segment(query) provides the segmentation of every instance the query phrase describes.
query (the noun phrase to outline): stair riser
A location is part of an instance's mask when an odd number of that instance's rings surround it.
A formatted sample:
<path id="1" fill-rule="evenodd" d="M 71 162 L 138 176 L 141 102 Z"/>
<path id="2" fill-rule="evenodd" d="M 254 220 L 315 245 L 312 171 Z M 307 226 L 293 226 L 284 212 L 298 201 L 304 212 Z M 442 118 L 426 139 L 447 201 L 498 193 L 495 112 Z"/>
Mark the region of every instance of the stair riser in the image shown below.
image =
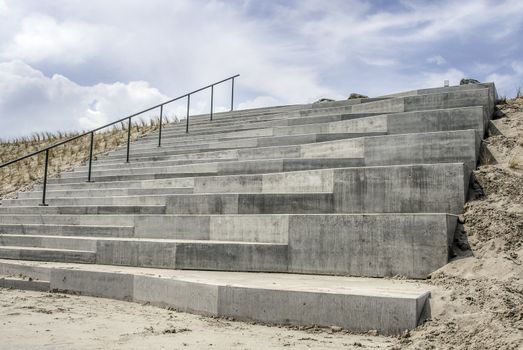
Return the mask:
<path id="1" fill-rule="evenodd" d="M 385 135 L 387 132 L 373 132 L 351 133 L 344 131 L 339 133 L 323 134 L 305 134 L 298 137 L 281 138 L 274 140 L 243 139 L 240 141 L 218 143 L 183 147 L 168 147 L 144 149 L 133 149 L 132 153 L 134 157 L 141 158 L 157 155 L 163 155 L 165 156 L 207 152 L 224 151 L 232 149 L 247 149 L 251 148 L 296 145 L 307 144 L 319 142 L 324 142 L 369 136 L 378 136 Z M 108 159 L 123 159 L 126 155 L 126 151 L 117 152 L 105 157 Z"/>
<path id="2" fill-rule="evenodd" d="M 30 250 L 21 248 L 17 250 L 13 250 L 11 249 L 7 250 L 0 246 L 0 259 L 26 260 L 37 261 L 67 262 L 72 263 L 83 263 L 94 264 L 96 261 L 96 254 L 91 252 L 69 251 L 54 251 Z"/>
<path id="3" fill-rule="evenodd" d="M 424 278 L 430 273 L 447 263 L 449 246 L 452 241 L 457 217 L 444 215 L 428 214 L 426 215 L 353 215 L 349 216 L 329 215 L 292 215 L 287 218 L 288 249 L 286 245 L 256 245 L 229 243 L 218 244 L 206 243 L 158 243 L 98 241 L 96 262 L 103 264 L 145 266 L 142 261 L 154 261 L 150 267 L 160 267 L 186 269 L 207 269 L 233 271 L 286 271 L 296 273 L 307 273 L 380 277 L 400 275 L 412 278 Z M 44 251 L 41 256 L 34 252 L 25 255 L 10 251 L 6 252 L 0 249 L 0 257 L 9 259 L 36 260 L 50 259 L 61 262 Z M 159 261 L 167 265 L 159 266 Z M 147 247 L 139 248 L 146 243 Z"/>
<path id="4" fill-rule="evenodd" d="M 96 205 L 82 206 L 62 206 L 58 207 L 48 206 L 40 206 L 41 200 L 32 200 L 31 205 L 35 206 L 21 206 L 17 205 L 7 206 L 0 206 L 0 214 L 38 214 L 42 215 L 51 214 L 74 215 L 113 215 L 117 214 L 126 215 L 149 215 L 166 214 L 166 205 L 158 206 L 111 206 Z"/>
<path id="5" fill-rule="evenodd" d="M 27 265 L 18 263 L 12 263 L 4 261 L 0 263 L 0 275 L 7 276 L 15 276 L 20 278 L 37 280 L 46 281 L 50 281 L 50 269 L 43 267 L 36 267 L 31 265 Z"/>
<path id="6" fill-rule="evenodd" d="M 401 334 L 405 329 L 414 329 L 423 318 L 421 314 L 425 308 L 429 295 L 420 291 L 406 295 L 374 295 L 371 288 L 370 294 L 354 293 L 327 292 L 323 290 L 305 291 L 295 288 L 267 288 L 233 284 L 227 282 L 197 281 L 190 279 L 166 278 L 162 276 L 148 276 L 135 274 L 124 267 L 118 267 L 124 271 L 98 271 L 88 265 L 76 266 L 75 270 L 57 267 L 45 267 L 46 274 L 50 276 L 48 289 L 107 298 L 147 303 L 164 307 L 172 307 L 181 311 L 221 317 L 232 317 L 239 320 L 278 324 L 330 326 L 334 324 L 349 330 L 362 333 L 372 329 L 376 330 L 381 334 Z M 286 285 L 281 278 L 277 282 Z M 308 312 L 302 312 L 305 304 Z M 345 279 L 339 283 L 347 284 Z M 392 320 L 389 315 L 396 315 Z M 265 276 L 269 280 L 274 277 Z M 4 261 L 2 265 L 10 264 Z M 352 289 L 349 283 L 347 289 Z"/>
<path id="7" fill-rule="evenodd" d="M 144 195 L 177 194 L 188 194 L 193 193 L 193 189 L 188 187 L 185 188 L 181 187 L 177 188 L 166 187 L 162 188 L 140 189 L 125 188 L 119 189 L 102 189 L 80 190 L 70 190 L 54 191 L 50 190 L 46 192 L 46 198 L 67 197 L 91 197 L 114 196 L 129 196 Z M 34 191 L 32 192 L 19 193 L 17 198 L 24 199 L 28 199 L 32 198 L 37 199 L 41 199 L 43 193 L 39 191 Z M 97 185 L 92 185 L 91 189 Z"/>
<path id="8" fill-rule="evenodd" d="M 291 171 L 309 170 L 327 168 L 333 168 L 355 166 L 363 166 L 363 158 L 325 158 L 323 159 L 318 157 L 313 159 L 284 159 L 268 160 L 248 161 L 202 164 L 166 169 L 162 171 L 154 171 L 132 170 L 140 174 L 120 175 L 93 175 L 95 181 L 107 182 L 112 181 L 146 180 L 163 179 L 170 179 L 178 177 L 213 176 L 224 175 L 273 173 Z M 77 177 L 70 176 L 59 179 L 49 179 L 50 184 L 59 184 L 74 183 L 78 181 Z"/>
<path id="9" fill-rule="evenodd" d="M 456 214 L 461 212 L 464 204 L 465 194 L 464 186 L 469 174 L 465 174 L 462 164 L 444 164 L 438 165 L 341 169 L 254 176 L 221 177 L 196 179 L 195 192 L 221 192 L 216 194 L 157 196 L 82 198 L 49 199 L 50 205 L 124 205 L 157 204 L 167 205 L 166 213 L 177 214 L 249 214 L 308 213 L 421 212 L 444 212 Z M 21 205 L 36 204 L 36 200 L 7 200 L 6 205 Z M 260 192 L 265 191 L 270 193 L 223 194 L 227 192 Z M 302 193 L 303 192 L 328 191 L 332 193 Z M 289 193 L 296 191 L 301 193 Z"/>
<path id="10" fill-rule="evenodd" d="M 61 215 L 31 216 L 23 216 L 12 215 L 8 216 L 0 216 L 0 233 L 13 234 L 72 236 L 103 237 L 129 237 L 152 238 L 233 241 L 281 243 L 287 243 L 288 215 L 251 216 L 245 215 L 239 216 L 179 215 L 175 216 L 163 215 L 131 216 L 107 215 L 102 216 L 90 215 L 67 216 Z M 89 225 L 117 225 L 134 226 L 134 229 L 125 227 L 89 227 Z M 55 225 L 57 226 L 40 226 L 41 224 Z M 86 227 L 73 225 L 85 225 Z M 33 225 L 22 225 L 21 223 Z"/>
<path id="11" fill-rule="evenodd" d="M 464 162 L 471 168 L 475 167 L 477 153 L 479 149 L 479 137 L 474 130 L 466 130 L 462 131 L 418 134 L 395 135 L 380 137 L 367 137 L 360 139 L 352 139 L 297 146 L 290 146 L 229 151 L 213 153 L 218 157 L 237 157 L 241 160 L 246 160 L 278 158 L 331 158 L 340 157 L 363 158 L 366 165 L 382 165 L 432 163 L 455 162 Z M 234 174 L 234 172 L 228 172 L 226 168 L 232 168 L 242 162 L 228 162 L 220 163 L 197 164 L 165 168 L 145 169 L 125 169 L 133 174 L 124 178 L 125 170 L 115 171 L 94 172 L 93 176 L 104 179 L 123 180 L 133 176 L 143 179 L 160 177 L 164 174 L 181 174 L 185 173 L 206 174 Z M 54 179 L 49 182 L 73 182 L 79 174 L 67 173 L 60 180 Z M 267 169 L 261 168 L 247 173 L 274 172 Z M 204 154 L 185 155 L 185 157 L 198 157 Z"/>
<path id="12" fill-rule="evenodd" d="M 53 237 L 44 237 L 24 236 L 22 235 L 18 236 L 0 235 L 0 246 L 36 247 L 56 249 L 74 250 L 89 251 L 96 252 L 97 246 L 97 240 L 85 239 L 81 239 Z"/>
<path id="13" fill-rule="evenodd" d="M 301 116 L 307 116 L 352 113 L 363 113 L 367 112 L 380 113 L 396 113 L 439 109 L 454 108 L 474 106 L 482 106 L 491 109 L 490 92 L 488 88 L 480 89 L 435 93 L 427 95 L 411 96 L 379 101 L 358 105 L 323 108 L 318 108 L 300 111 Z M 491 114 L 489 109 L 489 115 Z"/>
<path id="14" fill-rule="evenodd" d="M 84 236 L 107 237 L 134 237 L 134 229 L 131 227 L 98 227 L 94 226 L 88 227 L 75 226 L 70 222 L 79 217 L 73 217 L 73 219 L 67 217 L 53 216 L 44 217 L 47 218 L 40 221 L 54 226 L 42 226 L 36 221 L 37 217 L 32 216 L 33 220 L 26 218 L 13 216 L 13 220 L 6 220 L 11 221 L 8 225 L 0 224 L 0 234 L 33 235 L 68 236 Z M 92 222 L 87 223 L 87 225 L 96 225 L 94 217 L 90 216 Z M 53 222 L 47 222 L 46 219 L 61 218 Z M 17 225 L 16 221 L 23 222 Z M 63 223 L 64 220 L 69 223 Z M 65 225 L 72 225 L 74 226 L 63 226 Z M 102 219 L 99 221 L 106 221 Z"/>
<path id="15" fill-rule="evenodd" d="M 0 288 L 12 289 L 27 290 L 35 291 L 46 292 L 50 290 L 50 283 L 46 281 L 41 281 L 25 280 L 5 278 L 0 277 Z"/>
<path id="16" fill-rule="evenodd" d="M 312 124 L 293 127 L 277 128 L 272 131 L 274 135 L 289 135 L 304 134 L 301 139 L 295 137 L 288 140 L 284 137 L 277 138 L 272 142 L 261 142 L 257 139 L 248 139 L 210 143 L 180 147 L 163 147 L 160 152 L 155 144 L 152 148 L 137 147 L 133 149 L 133 156 L 142 157 L 153 154 L 170 154 L 195 153 L 215 149 L 259 147 L 318 142 L 326 141 L 325 137 L 321 139 L 309 139 L 316 133 L 344 133 L 349 137 L 356 137 L 360 132 L 362 137 L 367 133 L 380 133 L 397 134 L 475 129 L 483 136 L 483 132 L 486 110 L 482 107 L 467 107 L 465 108 L 436 110 L 431 111 L 400 113 L 387 115 L 319 124 Z M 120 158 L 126 154 L 126 149 L 112 153 L 108 158 Z"/>
<path id="17" fill-rule="evenodd" d="M 258 120 L 256 121 L 242 120 L 229 123 L 218 123 L 211 122 L 205 125 L 190 126 L 190 134 L 186 134 L 185 125 L 178 126 L 177 128 L 170 128 L 162 131 L 162 141 L 164 136 L 169 140 L 176 142 L 176 138 L 183 137 L 190 140 L 196 138 L 205 139 L 211 137 L 215 133 L 234 133 L 243 130 L 250 130 L 277 127 L 283 127 L 303 125 L 311 125 L 351 119 L 363 118 L 375 115 L 379 113 L 356 113 L 352 114 L 345 114 L 323 115 L 308 117 L 291 117 L 291 115 L 281 116 L 280 115 L 267 121 Z M 154 135 L 150 135 L 143 138 L 144 141 L 154 143 L 157 139 Z M 218 137 L 230 136 L 226 134 Z M 201 137 L 205 135 L 208 137 Z"/>

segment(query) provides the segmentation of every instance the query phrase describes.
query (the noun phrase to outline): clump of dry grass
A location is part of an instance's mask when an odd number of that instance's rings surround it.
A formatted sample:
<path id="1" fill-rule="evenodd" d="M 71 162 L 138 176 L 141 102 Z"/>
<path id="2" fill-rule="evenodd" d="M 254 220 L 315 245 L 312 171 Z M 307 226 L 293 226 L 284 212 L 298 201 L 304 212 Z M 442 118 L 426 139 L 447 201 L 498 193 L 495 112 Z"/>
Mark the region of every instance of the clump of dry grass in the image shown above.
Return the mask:
<path id="1" fill-rule="evenodd" d="M 39 154 L 0 169 L 0 198 L 13 198 L 17 192 L 30 190 L 34 185 L 42 182 L 44 173 L 45 151 Z M 6 141 L 0 142 L 0 164 L 4 163 L 42 149 L 60 141 L 76 136 L 82 133 L 69 133 L 59 132 L 53 133 L 45 132 L 26 137 L 22 137 Z M 52 149 L 49 155 L 48 178 L 54 177 L 61 172 L 70 170 L 88 160 L 90 145 L 90 135 L 82 137 Z M 95 140 L 93 152 L 95 156 L 106 153 L 126 144 L 127 140 L 127 122 L 112 126 L 95 133 Z M 131 139 L 135 140 L 151 133 L 159 129 L 159 117 L 148 120 L 140 119 L 133 123 L 131 129 Z M 163 117 L 163 125 L 171 122 L 168 118 Z"/>

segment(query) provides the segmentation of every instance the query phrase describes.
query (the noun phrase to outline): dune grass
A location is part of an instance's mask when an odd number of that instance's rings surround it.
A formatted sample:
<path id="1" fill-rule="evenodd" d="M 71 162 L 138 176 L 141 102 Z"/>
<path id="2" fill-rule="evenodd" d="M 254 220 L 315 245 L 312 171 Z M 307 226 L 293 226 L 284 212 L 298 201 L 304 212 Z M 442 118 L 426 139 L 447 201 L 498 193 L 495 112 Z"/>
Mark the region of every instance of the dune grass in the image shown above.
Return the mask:
<path id="1" fill-rule="evenodd" d="M 44 173 L 45 151 L 39 154 L 0 169 L 0 198 L 14 198 L 17 192 L 31 190 L 35 184 L 42 183 Z M 61 132 L 47 133 L 34 134 L 28 137 L 21 137 L 6 141 L 0 141 L 0 165 L 7 162 L 44 148 L 63 140 L 79 135 L 84 132 L 70 133 Z M 52 149 L 49 155 L 48 178 L 56 177 L 59 173 L 70 170 L 86 162 L 89 156 L 90 136 L 87 135 Z M 121 123 L 95 133 L 94 155 L 98 156 L 114 150 L 127 143 L 127 123 Z M 131 139 L 135 140 L 158 130 L 159 126 L 159 117 L 148 120 L 138 120 L 131 125 Z M 167 117 L 162 120 L 164 125 L 171 122 Z"/>

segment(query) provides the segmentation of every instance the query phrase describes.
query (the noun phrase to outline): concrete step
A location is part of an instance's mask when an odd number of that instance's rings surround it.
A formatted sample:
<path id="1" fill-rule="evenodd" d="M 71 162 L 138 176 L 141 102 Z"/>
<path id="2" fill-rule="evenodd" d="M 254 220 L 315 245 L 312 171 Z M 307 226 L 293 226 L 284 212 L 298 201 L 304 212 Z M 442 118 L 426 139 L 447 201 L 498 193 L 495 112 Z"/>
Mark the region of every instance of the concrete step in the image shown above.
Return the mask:
<path id="1" fill-rule="evenodd" d="M 283 114 L 277 115 L 269 119 L 265 118 L 263 120 L 257 119 L 244 119 L 236 121 L 218 123 L 212 122 L 190 127 L 190 133 L 187 135 L 185 127 L 172 128 L 162 131 L 162 140 L 165 135 L 167 140 L 180 136 L 186 139 L 193 139 L 202 135 L 209 136 L 218 133 L 225 133 L 258 129 L 277 127 L 285 127 L 303 125 L 310 125 L 344 120 L 361 118 L 376 115 L 379 113 L 349 113 L 330 115 L 306 116 L 301 116 L 297 113 Z M 153 141 L 156 139 L 153 135 L 149 135 L 142 140 Z M 224 135 L 219 136 L 224 138 Z"/>
<path id="2" fill-rule="evenodd" d="M 166 205 L 79 205 L 41 206 L 40 204 L 42 199 L 24 199 L 20 201 L 28 202 L 32 205 L 21 205 L 21 203 L 14 203 L 9 206 L 4 203 L 4 205 L 0 206 L 0 214 L 60 214 L 64 215 L 68 214 L 79 215 L 88 215 L 127 214 L 166 214 Z M 45 201 L 49 204 L 49 201 Z"/>
<path id="3" fill-rule="evenodd" d="M 50 190 L 46 191 L 47 198 L 66 197 L 89 197 L 112 196 L 131 196 L 140 195 L 171 194 L 185 194 L 194 192 L 192 187 L 171 187 L 149 188 L 96 188 L 95 185 L 90 183 L 88 189 L 70 190 Z M 18 198 L 23 199 L 27 199 L 31 198 L 42 199 L 42 191 L 32 191 L 30 192 L 22 192 L 18 193 Z"/>
<path id="4" fill-rule="evenodd" d="M 0 271 L 12 272 L 23 271 L 29 275 L 32 268 L 39 276 L 43 269 L 49 276 L 50 288 L 80 294 L 172 307 L 185 312 L 223 317 L 231 317 L 240 320 L 279 324 L 330 326 L 334 325 L 356 332 L 364 332 L 377 329 L 381 334 L 399 334 L 406 329 L 413 329 L 430 315 L 429 291 L 409 281 L 343 277 L 264 273 L 215 272 L 211 271 L 179 271 L 159 269 L 112 266 L 31 262 L 12 260 L 0 260 Z"/>
<path id="5" fill-rule="evenodd" d="M 246 138 L 269 136 L 279 136 L 273 131 L 283 130 L 294 127 L 303 127 L 307 130 L 310 130 L 312 125 L 318 125 L 318 123 L 325 123 L 331 121 L 337 121 L 367 117 L 382 114 L 380 113 L 339 113 L 331 115 L 324 115 L 311 116 L 287 115 L 283 116 L 283 119 L 274 120 L 269 122 L 244 123 L 232 124 L 220 127 L 214 127 L 212 124 L 197 130 L 192 130 L 187 134 L 184 129 L 177 129 L 171 132 L 162 132 L 162 144 L 167 144 L 173 142 L 180 142 L 187 141 L 187 145 L 196 141 L 215 140 L 227 140 Z M 151 134 L 136 141 L 138 145 L 145 143 L 157 143 L 159 135 Z M 289 134 L 287 132 L 282 132 L 280 136 Z"/>
<path id="6" fill-rule="evenodd" d="M 176 268 L 203 268 L 198 259 L 202 259 L 211 266 L 218 266 L 222 269 L 232 268 L 253 271 L 253 254 L 257 254 L 257 245 L 240 248 L 236 247 L 240 242 L 251 243 L 265 243 L 272 247 L 258 261 L 274 253 L 271 259 L 279 264 L 278 271 L 301 273 L 346 275 L 380 277 L 400 275 L 415 278 L 424 278 L 433 271 L 446 264 L 456 225 L 456 216 L 443 214 L 321 214 L 305 215 L 301 214 L 281 215 L 220 215 L 102 216 L 16 216 L 0 216 L 1 222 L 18 220 L 28 223 L 35 219 L 46 224 L 65 225 L 63 221 L 77 225 L 91 225 L 105 221 L 115 224 L 125 218 L 135 226 L 134 238 L 190 239 L 192 243 L 179 249 L 187 249 L 188 255 L 178 255 Z M 136 252 L 133 245 L 122 240 L 105 240 L 104 245 L 107 252 L 106 259 L 131 259 Z M 58 235 L 39 233 L 37 224 L 32 231 L 16 229 L 16 225 L 1 224 L 0 232 L 10 234 Z M 221 255 L 235 254 L 239 248 L 246 260 L 229 260 Z M 161 252 L 172 253 L 168 245 L 163 243 L 156 246 L 155 254 L 159 256 Z M 83 227 L 84 235 L 95 236 L 90 227 Z M 50 225 L 42 225 L 42 230 L 55 231 L 49 230 Z M 204 243 L 216 242 L 211 249 Z M 235 246 L 228 251 L 229 243 Z M 224 265 L 217 261 L 223 259 Z"/>
<path id="7" fill-rule="evenodd" d="M 485 87 L 486 88 L 462 90 L 448 91 L 420 95 L 399 97 L 357 105 L 307 109 L 300 111 L 301 116 L 328 115 L 344 113 L 395 113 L 452 108 L 475 106 L 483 106 L 487 108 L 489 117 L 492 113 L 494 101 L 492 101 L 492 89 Z"/>
<path id="8" fill-rule="evenodd" d="M 118 171 L 112 170 L 98 170 L 93 172 L 93 177 L 99 181 L 116 181 L 138 179 L 153 179 L 197 175 L 201 176 L 250 173 L 262 173 L 301 170 L 334 166 L 325 163 L 334 158 L 341 157 L 349 159 L 349 162 L 356 162 L 360 158 L 360 165 L 381 165 L 452 162 L 464 162 L 470 170 L 474 168 L 479 150 L 479 136 L 475 130 L 452 131 L 367 137 L 292 146 L 266 147 L 250 149 L 221 151 L 172 156 L 174 158 L 196 159 L 210 156 L 230 158 L 235 157 L 240 161 L 234 161 L 192 164 L 188 165 L 159 168 L 129 168 Z M 50 183 L 78 182 L 85 174 L 79 173 L 64 173 L 60 179 L 49 179 Z M 292 160 L 287 158 L 296 158 Z"/>
<path id="9" fill-rule="evenodd" d="M 159 148 L 155 144 L 141 149 L 132 148 L 132 154 L 136 157 L 145 157 L 155 155 L 170 155 L 196 153 L 211 151 L 264 147 L 277 146 L 295 145 L 355 138 L 367 136 L 375 136 L 386 135 L 386 132 L 377 131 L 379 132 L 358 132 L 352 133 L 346 132 L 318 134 L 309 134 L 289 135 L 272 137 L 246 138 L 210 143 L 206 143 L 183 146 L 167 146 L 165 145 Z M 107 159 L 123 159 L 126 154 L 126 150 L 120 150 L 104 157 Z"/>
<path id="10" fill-rule="evenodd" d="M 46 292 L 50 290 L 50 281 L 44 281 L 29 279 L 25 279 L 17 277 L 9 276 L 4 276 L 0 275 L 0 288 L 13 289 L 25 290 Z"/>
<path id="11" fill-rule="evenodd" d="M 89 251 L 83 251 L 60 249 L 43 248 L 6 246 L 0 246 L 0 259 L 30 260 L 35 261 L 50 261 L 59 262 L 82 263 L 95 263 L 96 259 L 96 253 Z"/>
<path id="12" fill-rule="evenodd" d="M 89 237 L 42 235 L 27 235 L 5 234 L 0 234 L 0 246 L 44 248 L 56 249 L 75 250 L 96 252 L 97 248 L 97 240 Z"/>
<path id="13" fill-rule="evenodd" d="M 350 119 L 359 118 L 368 116 L 377 115 L 377 113 L 351 113 L 335 115 L 317 116 L 307 117 L 309 116 L 302 116 L 297 112 L 288 112 L 266 116 L 254 116 L 246 118 L 242 118 L 236 121 L 215 121 L 203 123 L 197 127 L 203 131 L 203 127 L 211 128 L 228 126 L 232 129 L 238 125 L 252 124 L 262 128 L 264 124 L 271 126 L 287 126 L 309 124 L 320 123 Z M 204 134 L 199 136 L 195 129 L 191 127 L 191 133 L 184 135 L 177 132 L 181 131 L 185 134 L 185 124 L 178 124 L 174 127 L 170 128 L 166 128 L 162 131 L 162 135 L 179 134 L 186 140 L 210 138 L 225 138 L 225 135 Z M 140 140 L 147 142 L 154 142 L 158 135 L 151 134 Z M 171 139 L 172 143 L 177 141 Z"/>
<path id="14" fill-rule="evenodd" d="M 163 213 L 188 214 L 244 214 L 267 213 L 340 213 L 391 212 L 444 212 L 458 214 L 463 210 L 469 174 L 461 163 L 442 164 L 344 168 L 255 175 L 242 175 L 192 178 L 193 194 L 124 196 L 81 197 L 85 191 L 69 191 L 71 197 L 58 197 L 49 191 L 48 202 L 51 206 L 140 205 L 164 205 Z M 36 205 L 41 200 L 39 196 L 33 199 L 4 200 L 0 213 L 6 213 L 8 206 L 19 206 Z M 10 207 L 8 213 L 15 213 L 16 209 Z M 29 208 L 24 208 L 21 213 L 28 212 Z M 112 213 L 117 213 L 117 206 Z"/>
<path id="15" fill-rule="evenodd" d="M 243 174 L 258 174 L 315 169 L 360 166 L 364 165 L 363 159 L 358 157 L 350 158 L 287 158 L 233 161 L 209 163 L 203 163 L 190 165 L 156 168 L 123 169 L 120 171 L 101 171 L 92 175 L 96 183 L 100 182 L 117 181 L 168 179 L 180 177 L 209 176 Z M 84 177 L 76 173 L 64 173 L 61 178 L 49 179 L 49 184 L 59 184 L 76 183 Z"/>
<path id="16" fill-rule="evenodd" d="M 58 183 L 54 184 L 47 184 L 47 191 L 77 190 L 88 190 L 92 189 L 97 190 L 128 189 L 139 189 L 160 188 L 164 187 L 169 188 L 174 188 L 178 187 L 185 188 L 191 188 L 194 183 L 194 179 L 189 177 L 182 178 L 160 179 L 147 180 L 113 181 L 103 182 L 105 181 L 97 181 L 87 182 L 80 179 L 76 182 L 63 184 Z M 42 191 L 42 185 L 35 185 L 34 190 L 37 191 Z"/>
<path id="17" fill-rule="evenodd" d="M 146 205 L 148 209 L 153 208 L 158 210 L 148 210 L 152 214 L 165 214 L 167 205 L 170 213 L 185 214 L 222 214 L 265 213 L 329 213 L 334 211 L 333 193 L 287 193 L 265 194 L 258 193 L 252 194 L 246 194 L 200 194 L 192 196 L 183 195 L 125 196 L 93 197 L 51 198 L 46 201 L 52 207 L 61 208 L 65 206 L 72 212 L 72 208 L 77 207 L 110 206 L 113 213 L 120 214 L 117 210 L 118 206 L 128 209 L 129 204 L 137 207 Z M 18 199 L 14 200 L 4 200 L 2 206 L 27 208 L 27 206 L 37 206 L 40 200 L 36 199 Z M 121 214 L 128 214 L 130 210 L 122 210 Z M 111 213 L 104 207 L 106 214 Z M 81 209 L 82 213 L 87 210 Z M 274 206 L 269 209 L 269 205 Z"/>
<path id="18" fill-rule="evenodd" d="M 279 243 L 205 241 L 201 240 L 156 240 L 146 239 L 57 237 L 0 235 L 0 259 L 9 259 L 82 263 L 92 263 L 125 266 L 189 269 L 218 270 L 232 271 L 283 272 L 287 271 L 287 245 Z M 20 242 L 20 246 L 7 246 L 3 242 Z M 94 248 L 94 250 L 80 250 L 84 248 Z M 74 247 L 72 249 L 62 247 Z"/>
<path id="19" fill-rule="evenodd" d="M 81 223 L 75 223 L 72 215 L 73 220 L 67 220 L 68 216 L 64 215 L 27 215 L 19 214 L 17 215 L 12 215 L 13 220 L 2 220 L 0 227 L 0 234 L 37 235 L 77 236 L 117 237 L 134 237 L 134 227 L 122 225 L 115 226 L 107 225 L 97 225 L 97 218 L 101 219 L 98 221 L 104 221 L 104 217 L 94 215 L 88 217 L 92 218 L 91 223 L 86 225 Z M 70 223 L 59 223 L 61 221 Z M 106 222 L 111 222 L 111 219 Z M 10 221 L 9 223 L 3 221 Z"/>
<path id="20" fill-rule="evenodd" d="M 281 127 L 275 127 L 271 129 L 273 136 L 224 141 L 209 142 L 206 138 L 200 143 L 188 145 L 179 140 L 177 144 L 164 144 L 162 150 L 168 149 L 187 152 L 196 149 L 231 148 L 235 146 L 250 147 L 263 147 L 263 146 L 304 143 L 309 139 L 314 142 L 328 141 L 328 136 L 340 138 L 348 138 L 366 133 L 402 134 L 409 133 L 476 129 L 482 136 L 486 111 L 482 106 L 467 107 L 388 114 L 351 119 L 340 116 L 329 116 L 330 120 L 317 124 L 300 125 Z M 133 153 L 141 154 L 148 149 L 152 152 L 159 152 L 157 143 L 133 144 Z M 126 149 L 111 153 L 112 158 L 126 153 Z M 311 139 L 316 134 L 316 140 Z"/>
<path id="21" fill-rule="evenodd" d="M 345 118 L 338 116 L 341 121 L 326 122 L 319 124 L 311 124 L 268 128 L 262 133 L 266 136 L 255 138 L 245 138 L 237 140 L 221 141 L 210 143 L 208 139 L 202 139 L 202 143 L 180 146 L 180 142 L 175 145 L 165 145 L 159 150 L 156 142 L 136 145 L 133 149 L 133 156 L 142 157 L 152 154 L 168 154 L 193 153 L 206 150 L 214 150 L 242 147 L 246 148 L 253 147 L 260 147 L 272 145 L 299 144 L 309 142 L 319 142 L 327 140 L 329 133 L 332 139 L 339 138 L 348 138 L 367 133 L 385 134 L 412 133 L 472 129 L 476 129 L 482 136 L 484 132 L 484 122 L 487 118 L 485 108 L 481 106 L 467 107 L 389 114 L 353 119 Z M 126 155 L 126 148 L 108 154 L 107 159 L 122 158 Z M 322 133 L 312 141 L 313 133 Z M 255 133 L 260 134 L 263 129 L 256 129 Z"/>

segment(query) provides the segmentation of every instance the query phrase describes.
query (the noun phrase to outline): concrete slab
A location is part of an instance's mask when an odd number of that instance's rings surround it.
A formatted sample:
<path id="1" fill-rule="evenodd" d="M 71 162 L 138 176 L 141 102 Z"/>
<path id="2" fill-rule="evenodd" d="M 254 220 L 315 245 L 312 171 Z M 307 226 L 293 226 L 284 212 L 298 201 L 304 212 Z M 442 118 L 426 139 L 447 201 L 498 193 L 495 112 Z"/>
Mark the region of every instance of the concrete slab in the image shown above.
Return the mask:
<path id="1" fill-rule="evenodd" d="M 181 271 L 89 265 L 25 262 L 20 261 L 16 264 L 50 271 L 50 289 L 116 299 L 151 303 L 157 305 L 174 307 L 180 310 L 195 313 L 277 324 L 337 326 L 361 333 L 374 328 L 383 334 L 398 334 L 404 330 L 416 327 L 427 315 L 424 311 L 428 310 L 429 292 L 407 281 L 323 276 L 313 276 L 271 273 L 267 274 L 233 273 L 198 271 Z M 0 267 L 5 264 L 14 265 L 13 261 L 0 260 Z"/>

